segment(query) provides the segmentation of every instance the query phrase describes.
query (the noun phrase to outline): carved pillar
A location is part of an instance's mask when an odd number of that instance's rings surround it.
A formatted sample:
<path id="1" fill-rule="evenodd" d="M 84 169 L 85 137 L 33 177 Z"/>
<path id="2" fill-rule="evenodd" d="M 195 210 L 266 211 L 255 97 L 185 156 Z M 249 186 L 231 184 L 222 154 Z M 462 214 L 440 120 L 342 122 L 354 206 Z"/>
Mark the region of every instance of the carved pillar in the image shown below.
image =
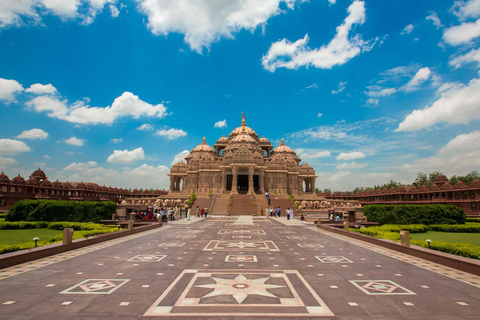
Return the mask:
<path id="1" fill-rule="evenodd" d="M 170 183 L 169 192 L 172 192 L 173 190 L 174 181 L 174 177 L 172 176 L 170 176 Z"/>
<path id="2" fill-rule="evenodd" d="M 221 181 L 220 192 L 223 193 L 226 188 L 226 172 L 224 168 L 222 168 L 221 171 Z"/>
<path id="3" fill-rule="evenodd" d="M 253 192 L 254 192 L 254 184 L 253 179 L 254 169 L 251 167 L 248 168 L 249 173 L 248 188 L 248 192 L 249 194 Z"/>
<path id="4" fill-rule="evenodd" d="M 264 171 L 263 169 L 260 171 L 259 180 L 260 193 L 264 194 L 265 193 L 264 178 Z"/>
<path id="5" fill-rule="evenodd" d="M 237 194 L 238 194 L 237 187 L 237 169 L 234 165 L 232 168 L 232 176 L 233 174 L 232 183 L 232 193 Z"/>

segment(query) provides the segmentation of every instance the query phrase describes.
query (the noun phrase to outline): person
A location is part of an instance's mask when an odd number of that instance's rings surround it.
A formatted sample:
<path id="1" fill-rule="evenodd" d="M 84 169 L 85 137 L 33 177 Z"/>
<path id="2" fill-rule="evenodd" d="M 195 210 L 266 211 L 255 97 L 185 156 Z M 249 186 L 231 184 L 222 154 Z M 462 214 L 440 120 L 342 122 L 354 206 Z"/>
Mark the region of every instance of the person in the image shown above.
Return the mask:
<path id="1" fill-rule="evenodd" d="M 190 220 L 190 216 L 191 212 L 190 208 L 188 209 L 187 210 L 187 215 L 186 213 L 187 217 L 187 220 Z"/>
<path id="2" fill-rule="evenodd" d="M 201 208 L 200 211 L 200 215 L 203 219 L 204 213 L 204 208 Z"/>
<path id="3" fill-rule="evenodd" d="M 280 219 L 281 216 L 281 209 L 279 206 L 277 209 L 277 214 Z"/>
<path id="4" fill-rule="evenodd" d="M 199 217 L 200 217 L 200 210 L 198 206 L 196 208 L 196 216 Z"/>
<path id="5" fill-rule="evenodd" d="M 336 217 L 336 221 L 339 222 L 340 220 L 340 215 L 337 215 Z"/>
<path id="6" fill-rule="evenodd" d="M 331 213 L 329 219 L 331 221 L 333 221 L 333 213 Z"/>
<path id="7" fill-rule="evenodd" d="M 293 220 L 294 213 L 293 209 L 290 209 L 290 219 Z"/>
<path id="8" fill-rule="evenodd" d="M 268 191 L 266 192 L 265 193 L 266 198 L 267 200 L 269 196 L 269 192 Z"/>
<path id="9" fill-rule="evenodd" d="M 305 221 L 304 215 L 302 214 L 300 218 L 301 221 Z"/>
<path id="10" fill-rule="evenodd" d="M 178 218 L 178 208 L 179 207 L 175 206 L 174 215 L 175 220 L 179 219 Z"/>
<path id="11" fill-rule="evenodd" d="M 207 218 L 208 212 L 208 208 L 205 208 L 204 211 L 204 217 Z"/>
<path id="12" fill-rule="evenodd" d="M 267 208 L 266 207 L 264 213 L 266 218 L 267 216 L 268 218 L 269 213 L 269 209 Z"/>
<path id="13" fill-rule="evenodd" d="M 287 220 L 290 220 L 290 209 L 289 207 L 286 211 Z"/>

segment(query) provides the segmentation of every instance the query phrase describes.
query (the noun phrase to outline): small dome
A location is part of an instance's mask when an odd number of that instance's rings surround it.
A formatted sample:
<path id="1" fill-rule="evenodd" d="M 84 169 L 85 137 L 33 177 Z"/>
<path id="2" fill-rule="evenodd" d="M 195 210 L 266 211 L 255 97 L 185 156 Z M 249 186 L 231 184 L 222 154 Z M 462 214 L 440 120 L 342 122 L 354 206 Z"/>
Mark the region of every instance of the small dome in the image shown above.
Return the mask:
<path id="1" fill-rule="evenodd" d="M 285 145 L 284 140 L 282 137 L 281 143 L 280 145 L 276 147 L 273 151 L 275 153 L 291 153 L 295 154 L 295 152 L 289 147 Z"/>
<path id="2" fill-rule="evenodd" d="M 270 141 L 263 136 L 259 139 L 260 144 L 261 143 L 270 143 Z"/>
<path id="3" fill-rule="evenodd" d="M 174 167 L 184 167 L 187 165 L 182 161 L 181 161 L 177 162 L 177 163 L 172 166 Z"/>
<path id="4" fill-rule="evenodd" d="M 73 189 L 73 187 L 68 181 L 64 183 L 63 184 L 63 188 L 65 189 L 69 189 L 69 190 Z"/>
<path id="5" fill-rule="evenodd" d="M 0 175 L 0 183 L 9 183 L 10 181 L 10 180 L 7 175 L 6 176 L 2 170 L 2 173 Z"/>
<path id="6" fill-rule="evenodd" d="M 56 188 L 62 189 L 64 187 L 62 183 L 57 180 L 56 181 L 52 183 L 52 185 L 55 189 Z"/>
<path id="7" fill-rule="evenodd" d="M 27 183 L 25 184 L 30 185 L 38 185 L 40 181 L 39 180 L 34 178 L 31 178 L 25 182 Z"/>
<path id="8" fill-rule="evenodd" d="M 211 152 L 215 153 L 214 149 L 207 144 L 206 141 L 205 137 L 204 136 L 202 143 L 194 148 L 191 152 Z"/>
<path id="9" fill-rule="evenodd" d="M 469 185 L 469 187 L 480 188 L 480 180 L 476 179 L 474 179 Z"/>
<path id="10" fill-rule="evenodd" d="M 39 169 L 35 171 L 31 174 L 30 178 L 34 178 L 42 180 L 47 179 L 47 177 L 45 173 L 39 168 Z"/>
<path id="11" fill-rule="evenodd" d="M 460 181 L 458 181 L 454 186 L 455 189 L 459 189 L 468 188 L 468 187 L 464 182 Z"/>
<path id="12" fill-rule="evenodd" d="M 304 163 L 299 167 L 309 169 L 313 169 L 313 167 L 307 163 Z"/>
<path id="13" fill-rule="evenodd" d="M 51 187 L 52 185 L 52 183 L 47 179 L 43 180 L 41 183 L 40 181 L 40 186 L 45 187 Z"/>
<path id="14" fill-rule="evenodd" d="M 435 179 L 435 184 L 444 184 L 444 183 L 448 182 L 448 178 L 445 175 L 441 174 Z"/>
<path id="15" fill-rule="evenodd" d="M 20 174 L 11 180 L 13 181 L 11 182 L 18 184 L 24 184 L 26 183 L 23 177 L 20 176 Z"/>
<path id="16" fill-rule="evenodd" d="M 76 185 L 76 189 L 86 189 L 86 185 L 82 182 L 81 182 Z"/>
<path id="17" fill-rule="evenodd" d="M 227 136 L 226 138 L 224 134 L 222 137 L 217 140 L 217 144 L 222 143 L 227 143 L 228 139 Z"/>

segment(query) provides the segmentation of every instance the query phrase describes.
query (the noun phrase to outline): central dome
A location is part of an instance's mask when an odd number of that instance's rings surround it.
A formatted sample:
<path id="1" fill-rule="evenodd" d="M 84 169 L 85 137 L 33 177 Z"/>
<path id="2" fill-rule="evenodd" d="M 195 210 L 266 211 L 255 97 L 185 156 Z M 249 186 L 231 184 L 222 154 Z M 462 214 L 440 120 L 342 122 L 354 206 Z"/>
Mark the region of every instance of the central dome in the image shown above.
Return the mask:
<path id="1" fill-rule="evenodd" d="M 247 126 L 246 127 L 245 119 L 242 119 L 242 123 L 241 126 L 236 128 L 230 133 L 229 138 L 231 139 L 236 136 L 242 134 L 246 134 L 254 138 L 256 142 L 257 140 L 258 142 L 258 136 L 256 132 L 251 128 Z"/>

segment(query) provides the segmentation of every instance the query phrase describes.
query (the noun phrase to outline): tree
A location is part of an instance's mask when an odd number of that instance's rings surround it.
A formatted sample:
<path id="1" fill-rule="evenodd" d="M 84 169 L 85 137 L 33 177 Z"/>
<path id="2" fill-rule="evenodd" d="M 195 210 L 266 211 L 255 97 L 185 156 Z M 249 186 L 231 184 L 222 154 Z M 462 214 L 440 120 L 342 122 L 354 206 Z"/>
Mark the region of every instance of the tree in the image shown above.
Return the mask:
<path id="1" fill-rule="evenodd" d="M 435 181 L 438 176 L 442 175 L 443 174 L 439 171 L 435 171 L 429 174 L 429 183 L 428 187 L 432 186 L 433 185 Z"/>
<path id="2" fill-rule="evenodd" d="M 332 193 L 331 189 L 327 188 L 325 188 L 323 192 L 326 193 Z"/>
<path id="3" fill-rule="evenodd" d="M 427 185 L 428 187 L 428 178 L 426 173 L 420 172 L 417 175 L 417 177 L 413 183 L 413 185 L 419 188 L 424 185 Z"/>

